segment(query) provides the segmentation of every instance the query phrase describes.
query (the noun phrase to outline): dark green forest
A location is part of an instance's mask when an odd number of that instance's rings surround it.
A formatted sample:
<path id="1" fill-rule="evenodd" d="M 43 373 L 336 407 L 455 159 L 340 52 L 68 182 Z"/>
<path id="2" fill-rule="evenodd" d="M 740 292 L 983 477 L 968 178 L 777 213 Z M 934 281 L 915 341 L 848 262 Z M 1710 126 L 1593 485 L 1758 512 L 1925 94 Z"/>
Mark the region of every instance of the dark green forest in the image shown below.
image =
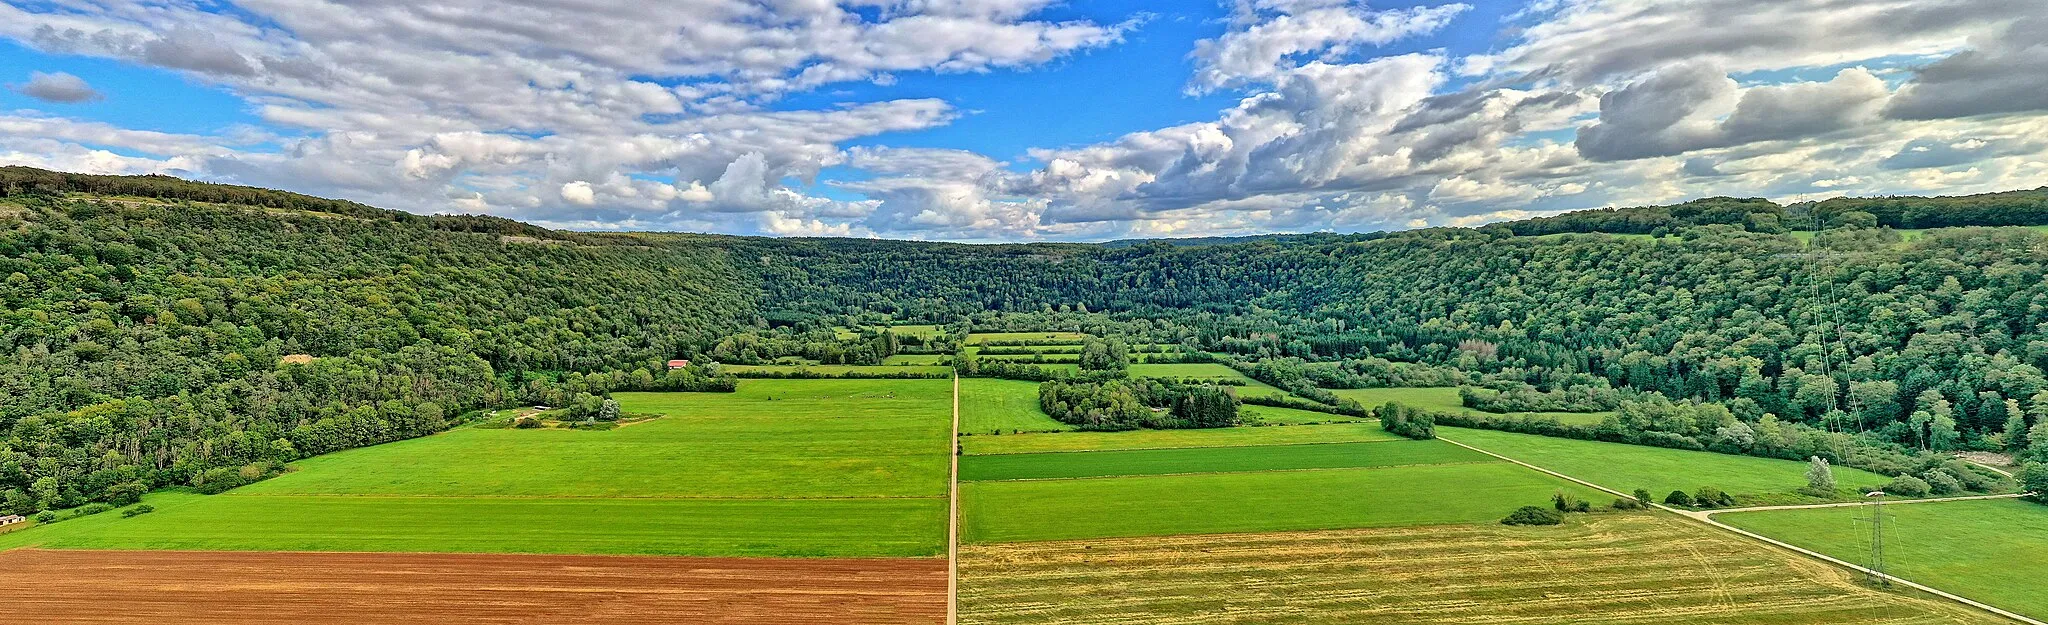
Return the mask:
<path id="1" fill-rule="evenodd" d="M 834 327 L 896 322 L 991 330 L 1073 330 L 1209 355 L 1312 400 L 1322 388 L 1416 385 L 1472 386 L 1466 402 L 1517 409 L 1621 408 L 1628 421 L 1705 448 L 1746 447 L 1741 432 L 1784 423 L 1891 450 L 2048 448 L 2037 432 L 2048 415 L 2048 235 L 2022 228 L 1955 227 L 1903 235 L 1893 228 L 2048 224 L 2048 192 L 2031 191 L 1958 198 L 1877 198 L 1782 206 L 1759 200 L 1712 199 L 1672 206 L 1593 211 L 1472 229 L 1288 236 L 1207 243 L 973 245 L 867 240 L 558 232 L 491 217 L 422 216 L 274 191 L 147 177 L 103 177 L 0 167 L 0 349 L 0 514 L 130 498 L 152 488 L 253 480 L 303 456 L 438 432 L 477 410 L 516 404 L 585 405 L 612 389 L 730 389 L 713 367 L 666 372 L 662 360 L 766 361 L 785 356 L 864 363 L 895 353 L 953 353 L 956 345 L 873 335 L 837 337 Z M 1067 388 L 1070 408 L 1085 394 L 1113 394 L 1110 413 L 1137 415 L 1125 397 L 1190 421 L 1230 423 L 1235 408 L 1219 388 L 1139 398 L 1139 389 L 1095 380 Z"/>

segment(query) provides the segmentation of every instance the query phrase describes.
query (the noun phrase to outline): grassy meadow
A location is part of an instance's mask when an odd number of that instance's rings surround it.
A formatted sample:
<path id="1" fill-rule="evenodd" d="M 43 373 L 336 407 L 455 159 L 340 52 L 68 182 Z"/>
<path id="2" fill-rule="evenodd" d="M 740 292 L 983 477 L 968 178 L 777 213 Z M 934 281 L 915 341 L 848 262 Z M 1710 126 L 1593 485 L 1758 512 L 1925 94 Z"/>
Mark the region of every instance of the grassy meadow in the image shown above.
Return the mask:
<path id="1" fill-rule="evenodd" d="M 1439 441 L 1406 440 L 1374 442 L 1080 452 L 964 456 L 960 462 L 961 481 L 988 481 L 1289 470 L 1351 468 L 1495 461 L 1492 457 Z"/>
<path id="2" fill-rule="evenodd" d="M 961 483 L 963 541 L 979 543 L 1054 540 L 1107 537 L 1306 530 L 1495 522 L 1519 506 L 1547 504 L 1552 494 L 1560 490 L 1597 501 L 1597 493 L 1509 463 L 1495 462 L 1371 468 Z"/>
<path id="3" fill-rule="evenodd" d="M 1551 418 L 1563 423 L 1582 424 L 1598 424 L 1613 412 L 1576 413 L 1572 412 L 1536 412 L 1490 413 L 1464 407 L 1456 387 L 1394 387 L 1396 388 L 1332 389 L 1337 396 L 1356 400 L 1369 409 L 1390 402 L 1395 402 L 1432 411 L 1459 414 L 1504 414 L 1540 418 Z"/>
<path id="4" fill-rule="evenodd" d="M 966 454 L 1012 454 L 1017 453 L 1269 445 L 1404 440 L 1379 428 L 1376 421 L 1320 425 L 1247 427 L 1177 430 L 1139 430 L 1120 432 L 1070 432 L 964 436 L 961 440 Z"/>
<path id="5" fill-rule="evenodd" d="M 1493 523 L 1308 532 L 1073 540 L 1049 542 L 963 545 L 960 554 L 960 623 L 972 625 L 1028 625 L 1085 622 L 1143 625 L 1285 623 L 1306 625 L 1496 623 L 1791 625 L 1882 623 L 1889 625 L 1994 625 L 2005 621 L 1956 604 L 1862 587 L 1845 571 L 1663 514 L 1575 515 L 1565 526 L 1509 527 Z"/>
<path id="6" fill-rule="evenodd" d="M 911 373 L 933 375 L 950 375 L 954 370 L 949 366 L 905 364 L 899 365 L 886 364 L 882 365 L 825 365 L 799 364 L 793 365 L 780 364 L 776 365 L 721 365 L 722 370 L 741 375 L 754 372 L 765 372 L 786 373 L 807 372 L 824 375 L 870 374 L 893 375 Z"/>
<path id="7" fill-rule="evenodd" d="M 1809 503 L 1817 499 L 1795 492 L 1806 486 L 1804 462 L 1551 437 L 1474 429 L 1438 427 L 1439 436 L 1624 492 L 1644 487 L 1660 500 L 1673 489 L 1693 492 L 1706 485 L 1728 492 L 1744 505 L 1766 505 L 1786 503 Z M 1885 483 L 1889 478 L 1862 470 L 1837 466 L 1833 473 L 1845 496 L 1853 496 L 1856 489 Z"/>
<path id="8" fill-rule="evenodd" d="M 0 546 L 147 549 L 300 549 L 346 551 L 416 551 L 831 556 L 935 555 L 943 552 L 951 397 L 950 380 L 743 380 L 736 393 L 618 393 L 624 411 L 665 416 L 607 431 L 494 429 L 472 428 L 301 460 L 285 475 L 212 497 L 170 492 L 151 496 L 158 512 L 129 519 L 108 513 L 7 534 Z"/>
<path id="9" fill-rule="evenodd" d="M 970 333 L 965 342 L 970 345 L 984 344 L 993 341 L 1041 341 L 1050 343 L 1055 342 L 1077 344 L 1088 338 L 1087 334 L 1076 332 L 1054 331 L 1050 332 L 1008 332 Z"/>
<path id="10" fill-rule="evenodd" d="M 2048 506 L 2008 499 L 1909 504 L 1886 507 L 1885 563 L 1888 573 L 2039 619 L 2048 619 L 2048 592 L 2043 592 L 2041 581 L 2048 578 Z M 1870 511 L 1860 506 L 1851 507 L 1716 514 L 1716 520 L 1852 562 L 1867 562 L 1871 538 Z"/>
<path id="11" fill-rule="evenodd" d="M 1039 384 L 1035 382 L 984 378 L 961 378 L 959 387 L 961 431 L 974 434 L 1030 432 L 1050 432 L 1072 430 L 1073 426 L 1058 421 L 1045 414 L 1039 406 L 1038 391 Z"/>

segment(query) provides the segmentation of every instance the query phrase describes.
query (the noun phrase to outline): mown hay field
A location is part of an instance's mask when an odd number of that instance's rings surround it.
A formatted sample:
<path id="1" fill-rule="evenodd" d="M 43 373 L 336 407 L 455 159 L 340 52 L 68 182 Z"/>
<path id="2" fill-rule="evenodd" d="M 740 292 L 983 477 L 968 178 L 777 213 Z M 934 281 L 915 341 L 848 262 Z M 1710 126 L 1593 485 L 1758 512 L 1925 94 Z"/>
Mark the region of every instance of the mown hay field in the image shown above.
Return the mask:
<path id="1" fill-rule="evenodd" d="M 1995 624 L 2004 622 L 1955 604 L 1865 588 L 1843 570 L 1765 547 L 1667 515 L 1607 513 L 1575 517 L 1565 526 L 1521 529 L 1491 524 L 1258 534 L 1127 538 L 962 546 L 960 561 L 960 623 L 977 625 L 1062 623 L 1185 624 L 1411 625 L 1461 623 L 1677 624 L 1682 623 L 1813 625 L 1849 623 L 1894 625 Z"/>
<path id="2" fill-rule="evenodd" d="M 1886 571 L 1900 577 L 2036 618 L 2048 620 L 2048 591 L 2042 584 L 2048 577 L 2048 506 L 2015 500 L 1979 500 L 1886 506 L 1885 553 Z M 1853 507 L 1718 514 L 1716 520 L 1852 562 L 1868 562 L 1872 534 L 1870 509 Z"/>

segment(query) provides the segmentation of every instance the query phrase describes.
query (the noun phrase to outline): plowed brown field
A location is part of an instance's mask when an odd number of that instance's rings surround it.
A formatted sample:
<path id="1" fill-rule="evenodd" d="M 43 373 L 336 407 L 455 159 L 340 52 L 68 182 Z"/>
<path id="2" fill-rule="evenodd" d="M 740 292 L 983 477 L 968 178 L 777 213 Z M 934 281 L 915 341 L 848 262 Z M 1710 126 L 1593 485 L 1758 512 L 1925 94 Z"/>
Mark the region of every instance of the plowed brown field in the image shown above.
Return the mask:
<path id="1" fill-rule="evenodd" d="M 432 623 L 546 624 L 578 623 L 943 624 L 947 607 L 947 562 L 943 559 L 745 559 L 721 558 L 433 554 L 111 551 L 26 550 L 0 551 L 0 619 L 17 622 L 194 624 L 289 623 L 294 625 Z"/>

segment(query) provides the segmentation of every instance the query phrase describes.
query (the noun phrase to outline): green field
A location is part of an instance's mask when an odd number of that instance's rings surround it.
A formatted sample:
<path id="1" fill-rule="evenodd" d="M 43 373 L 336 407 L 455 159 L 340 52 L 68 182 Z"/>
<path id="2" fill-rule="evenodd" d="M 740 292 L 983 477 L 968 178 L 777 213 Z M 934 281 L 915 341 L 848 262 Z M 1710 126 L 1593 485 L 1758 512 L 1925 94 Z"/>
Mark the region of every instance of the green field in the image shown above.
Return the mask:
<path id="1" fill-rule="evenodd" d="M 179 549 L 303 549 L 353 551 L 475 551 L 827 556 L 932 555 L 943 552 L 951 394 L 950 380 L 744 380 L 736 393 L 617 393 L 625 412 L 666 415 L 608 431 L 491 429 L 472 428 L 301 460 L 291 473 L 215 496 L 166 493 L 150 498 L 160 511 L 132 519 L 106 514 L 8 534 L 0 544 L 90 548 Z"/>
<path id="2" fill-rule="evenodd" d="M 1437 440 L 1407 440 L 1376 442 L 1051 453 L 964 456 L 960 462 L 960 481 L 987 481 L 1236 472 L 1377 467 L 1468 462 L 1495 462 L 1492 457 Z"/>
<path id="3" fill-rule="evenodd" d="M 1273 445 L 1404 440 L 1380 429 L 1376 422 L 1321 425 L 1245 427 L 1179 430 L 1138 430 L 1118 432 L 1070 432 L 992 436 L 988 435 L 963 436 L 961 440 L 967 454 L 1001 454 L 1042 452 Z"/>
<path id="4" fill-rule="evenodd" d="M 1050 355 L 1059 354 L 1078 355 L 1083 347 L 1079 343 L 1074 344 L 1046 345 L 1012 346 L 1002 346 L 998 349 L 1024 351 Z M 964 348 L 969 354 L 980 355 L 985 348 L 980 346 L 968 346 Z"/>
<path id="5" fill-rule="evenodd" d="M 111 512 L 0 535 L 0 550 L 26 546 L 69 549 L 329 551 L 696 555 L 776 557 L 918 557 L 944 554 L 946 500 L 941 498 L 791 499 L 541 498 L 196 494 L 164 491 L 145 499 L 157 512 L 126 519 Z"/>
<path id="6" fill-rule="evenodd" d="M 1239 410 L 1241 421 L 1248 425 L 1287 425 L 1316 424 L 1332 422 L 1354 422 L 1367 420 L 1362 418 L 1314 411 L 1247 404 L 1242 404 Z"/>
<path id="7" fill-rule="evenodd" d="M 1129 376 L 1136 377 L 1176 378 L 1195 378 L 1237 380 L 1244 382 L 1243 386 L 1235 387 L 1239 396 L 1277 396 L 1294 397 L 1281 389 L 1253 379 L 1225 365 L 1218 363 L 1171 363 L 1169 364 L 1134 364 L 1129 366 Z"/>
<path id="8" fill-rule="evenodd" d="M 886 366 L 917 365 L 924 365 L 929 366 L 940 365 L 951 358 L 951 356 L 940 354 L 898 354 L 886 358 L 883 363 Z"/>
<path id="9" fill-rule="evenodd" d="M 1643 487 L 1659 499 L 1673 490 L 1692 492 L 1707 485 L 1734 495 L 1744 505 L 1815 502 L 1814 498 L 1795 492 L 1806 485 L 1804 462 L 1532 435 L 1439 426 L 1439 436 L 1624 492 Z M 1890 478 L 1861 470 L 1837 466 L 1833 471 L 1844 496 L 1852 497 L 1858 488 L 1882 484 Z"/>
<path id="10" fill-rule="evenodd" d="M 976 434 L 1028 432 L 1047 432 L 1072 430 L 1073 426 L 1054 420 L 1040 409 L 1038 398 L 1038 383 L 1034 382 L 983 378 L 961 378 L 959 390 L 961 431 Z"/>
<path id="11" fill-rule="evenodd" d="M 1886 506 L 1888 532 L 1884 544 L 1886 570 L 1893 575 L 2040 619 L 2048 619 L 2048 594 L 2040 585 L 2048 576 L 2048 506 L 2014 500 L 1982 500 Z M 1870 511 L 1862 507 L 1847 507 L 1721 514 L 1714 517 L 1723 522 L 1852 562 L 1863 563 L 1870 559 Z"/>
<path id="12" fill-rule="evenodd" d="M 1378 468 L 962 483 L 962 539 L 978 543 L 1135 536 L 1298 530 L 1494 522 L 1521 505 L 1543 505 L 1559 490 L 1597 500 L 1597 493 L 1506 462 Z"/>
<path id="13" fill-rule="evenodd" d="M 1073 332 L 1059 332 L 1012 332 L 972 333 L 966 338 L 966 343 L 972 345 L 995 341 L 1057 341 L 1076 344 L 1080 343 L 1089 336 L 1083 333 Z"/>
<path id="14" fill-rule="evenodd" d="M 948 366 L 922 365 L 900 365 L 886 364 L 884 365 L 720 365 L 724 371 L 736 374 L 755 372 L 793 373 L 803 371 L 823 375 L 867 374 L 892 375 L 909 373 L 941 375 L 950 375 L 953 370 Z"/>
<path id="15" fill-rule="evenodd" d="M 1369 408 L 1374 408 L 1389 402 L 1398 402 L 1408 406 L 1455 414 L 1506 415 L 1512 416 L 1555 419 L 1563 423 L 1580 424 L 1598 424 L 1614 412 L 1577 413 L 1573 412 L 1537 412 L 1491 413 L 1464 407 L 1457 387 L 1395 387 L 1397 388 L 1331 389 L 1338 396 L 1355 400 Z"/>

